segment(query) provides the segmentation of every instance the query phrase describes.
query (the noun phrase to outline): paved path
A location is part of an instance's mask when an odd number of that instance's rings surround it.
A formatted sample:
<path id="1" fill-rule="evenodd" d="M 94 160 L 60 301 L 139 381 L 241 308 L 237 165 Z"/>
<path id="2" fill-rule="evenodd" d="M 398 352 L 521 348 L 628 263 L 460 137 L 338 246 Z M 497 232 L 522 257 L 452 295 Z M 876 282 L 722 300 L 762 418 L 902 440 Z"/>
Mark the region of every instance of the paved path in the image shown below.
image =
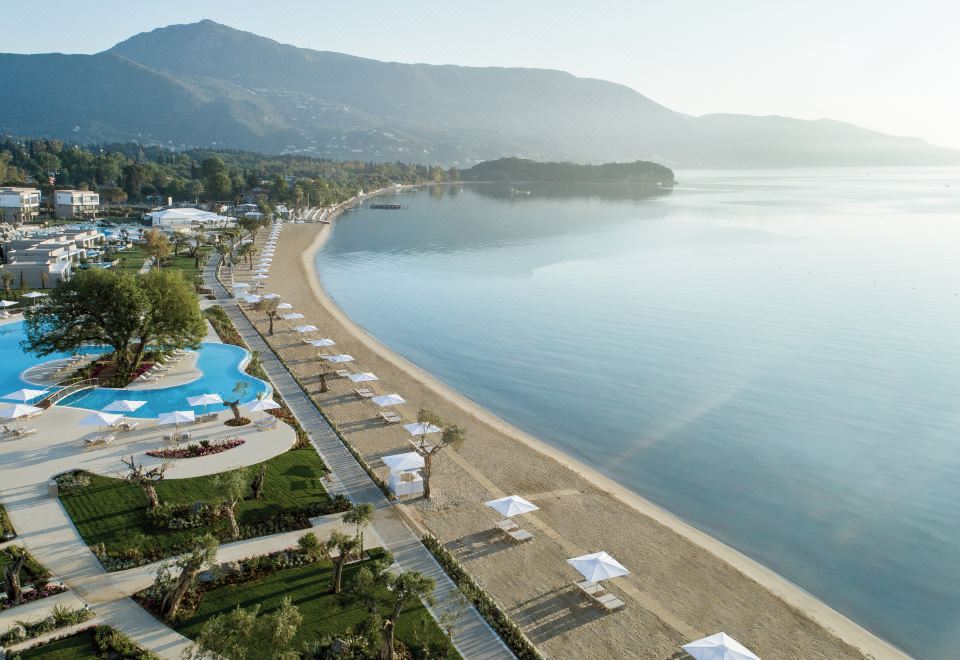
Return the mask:
<path id="1" fill-rule="evenodd" d="M 138 274 L 144 274 L 150 271 L 152 267 L 153 263 L 153 258 L 149 257 L 144 260 L 144 262 L 138 272 Z"/>
<path id="2" fill-rule="evenodd" d="M 514 656 L 499 637 L 473 607 L 463 608 L 458 603 L 458 590 L 416 535 L 408 528 L 390 503 L 349 451 L 247 318 L 217 279 L 215 270 L 220 257 L 211 257 L 204 270 L 204 279 L 250 349 L 259 351 L 263 367 L 273 384 L 310 438 L 311 442 L 333 473 L 332 484 L 326 485 L 332 494 L 343 494 L 352 501 L 373 503 L 376 510 L 373 525 L 403 570 L 416 570 L 432 578 L 437 585 L 434 594 L 437 604 L 430 608 L 437 620 L 446 612 L 460 612 L 454 643 L 464 658 L 510 658 Z"/>

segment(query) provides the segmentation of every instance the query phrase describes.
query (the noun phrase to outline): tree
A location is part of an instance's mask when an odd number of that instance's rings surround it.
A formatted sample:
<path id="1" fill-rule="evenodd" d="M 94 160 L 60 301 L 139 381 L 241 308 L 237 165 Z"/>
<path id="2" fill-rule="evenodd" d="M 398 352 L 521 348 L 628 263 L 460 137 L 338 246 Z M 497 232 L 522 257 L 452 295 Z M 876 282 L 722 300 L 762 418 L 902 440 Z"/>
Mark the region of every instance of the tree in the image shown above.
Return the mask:
<path id="1" fill-rule="evenodd" d="M 359 550 L 359 556 L 362 560 L 364 549 L 363 529 L 371 524 L 375 507 L 370 503 L 362 503 L 355 506 L 344 514 L 343 521 L 348 524 L 353 524 L 356 529 L 356 538 L 358 542 Z"/>
<path id="2" fill-rule="evenodd" d="M 21 571 L 27 559 L 27 554 L 26 550 L 17 546 L 9 546 L 6 551 L 11 558 L 4 566 L 4 577 L 6 589 L 7 603 L 17 604 L 21 603 L 23 599 L 22 588 L 20 578 Z"/>
<path id="3" fill-rule="evenodd" d="M 197 349 L 206 333 L 205 322 L 198 303 L 194 288 L 185 278 L 182 271 L 178 270 L 157 271 L 138 276 L 138 282 L 147 299 L 147 311 L 141 322 L 139 332 L 140 342 L 134 352 L 134 365 L 138 366 L 145 350 L 149 344 L 156 344 L 168 349 L 187 348 Z"/>
<path id="4" fill-rule="evenodd" d="M 341 590 L 342 577 L 343 569 L 350 555 L 359 545 L 359 539 L 351 537 L 339 531 L 333 531 L 326 544 L 328 551 L 336 549 L 340 554 L 334 559 L 335 570 L 331 589 L 333 594 L 339 594 Z"/>
<path id="5" fill-rule="evenodd" d="M 243 397 L 249 389 L 249 383 L 246 381 L 237 381 L 232 391 L 233 399 L 224 402 L 231 410 L 234 415 L 234 421 L 239 425 L 243 419 L 241 415 L 239 405 Z"/>
<path id="6" fill-rule="evenodd" d="M 8 271 L 4 270 L 0 275 L 0 279 L 2 279 L 3 286 L 5 293 L 8 298 L 12 296 L 12 285 L 15 280 L 15 276 Z"/>
<path id="7" fill-rule="evenodd" d="M 434 426 L 442 428 L 439 444 L 434 445 L 428 441 L 426 433 L 420 435 L 418 440 L 415 444 L 415 449 L 424 459 L 423 479 L 424 483 L 424 497 L 429 499 L 431 495 L 430 479 L 432 474 L 432 461 L 435 454 L 450 446 L 459 447 L 465 439 L 465 432 L 462 427 L 455 425 L 445 426 L 440 417 L 431 411 L 422 408 L 418 414 L 418 422 L 424 425 L 425 430 L 428 426 Z"/>
<path id="8" fill-rule="evenodd" d="M 410 571 L 394 575 L 385 571 L 389 566 L 388 561 L 378 560 L 363 567 L 358 573 L 351 586 L 350 594 L 362 602 L 366 607 L 370 616 L 368 625 L 375 628 L 381 643 L 381 659 L 386 660 L 395 660 L 394 638 L 396 628 L 404 609 L 411 603 L 421 599 L 430 604 L 434 603 L 433 595 L 434 581 L 418 572 Z M 385 588 L 389 592 L 391 600 L 389 610 L 381 611 L 381 595 Z"/>
<path id="9" fill-rule="evenodd" d="M 278 303 L 278 299 L 270 299 L 262 302 L 261 306 L 265 311 L 269 320 L 268 336 L 274 336 L 274 321 L 278 315 L 277 307 Z"/>
<path id="10" fill-rule="evenodd" d="M 199 572 L 206 566 L 214 561 L 218 547 L 216 538 L 208 533 L 196 539 L 190 552 L 171 562 L 166 562 L 160 566 L 157 573 L 156 584 L 164 594 L 161 603 L 161 614 L 169 621 L 176 617 L 183 600 L 193 585 Z M 174 569 L 179 569 L 179 574 L 173 578 Z"/>
<path id="11" fill-rule="evenodd" d="M 133 455 L 128 459 L 120 459 L 129 471 L 124 478 L 128 481 L 137 485 L 142 489 L 148 500 L 148 505 L 149 509 L 154 510 L 158 508 L 160 503 L 158 495 L 156 491 L 156 485 L 163 480 L 166 471 L 172 464 L 165 462 L 148 470 L 144 470 L 142 462 L 136 463 Z"/>
<path id="12" fill-rule="evenodd" d="M 218 474 L 214 480 L 215 490 L 219 493 L 220 497 L 218 508 L 219 512 L 227 517 L 230 526 L 232 538 L 237 540 L 240 536 L 240 530 L 236 518 L 236 507 L 243 499 L 248 487 L 248 473 L 246 469 L 239 469 L 224 473 Z"/>
<path id="13" fill-rule="evenodd" d="M 261 615 L 259 604 L 248 610 L 238 607 L 229 613 L 215 616 L 204 623 L 194 645 L 182 656 L 188 660 L 205 660 L 211 657 L 220 657 L 232 660 L 295 660 L 301 656 L 292 646 L 303 618 L 297 607 L 293 605 L 289 597 L 285 597 L 279 609 L 273 613 Z"/>
<path id="14" fill-rule="evenodd" d="M 265 463 L 261 463 L 258 468 L 251 483 L 251 489 L 252 493 L 251 498 L 257 500 L 261 499 L 265 481 L 266 465 Z"/>
<path id="15" fill-rule="evenodd" d="M 157 228 L 152 228 L 144 232 L 145 248 L 145 252 L 154 259 L 155 264 L 159 269 L 161 266 L 161 260 L 170 255 L 170 244 L 165 234 Z"/>

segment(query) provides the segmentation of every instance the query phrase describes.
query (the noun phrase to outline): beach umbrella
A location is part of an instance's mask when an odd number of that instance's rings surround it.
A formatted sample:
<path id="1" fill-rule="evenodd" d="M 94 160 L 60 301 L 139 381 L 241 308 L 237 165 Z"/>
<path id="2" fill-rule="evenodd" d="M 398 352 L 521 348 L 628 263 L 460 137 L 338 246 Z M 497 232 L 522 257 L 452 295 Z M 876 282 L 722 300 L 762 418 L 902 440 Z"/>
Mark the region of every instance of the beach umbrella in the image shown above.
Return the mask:
<path id="1" fill-rule="evenodd" d="M 760 660 L 758 656 L 750 651 L 736 640 L 725 633 L 721 632 L 681 646 L 684 650 L 696 660 Z"/>
<path id="2" fill-rule="evenodd" d="M 17 419 L 21 417 L 37 414 L 43 412 L 43 409 L 21 403 L 18 403 L 0 408 L 0 418 L 7 419 Z"/>
<path id="3" fill-rule="evenodd" d="M 21 389 L 14 392 L 9 393 L 0 398 L 22 402 L 25 403 L 47 393 L 43 390 L 27 389 Z"/>
<path id="4" fill-rule="evenodd" d="M 261 273 L 256 275 L 255 275 L 253 279 L 258 280 L 264 280 L 269 278 L 266 274 Z"/>
<path id="5" fill-rule="evenodd" d="M 539 507 L 521 497 L 513 495 L 485 502 L 485 505 L 492 508 L 505 517 L 509 518 L 513 516 L 531 512 L 539 509 Z"/>
<path id="6" fill-rule="evenodd" d="M 354 358 L 347 354 L 339 354 L 337 355 L 331 355 L 321 356 L 324 360 L 334 364 L 350 362 L 354 360 Z"/>
<path id="7" fill-rule="evenodd" d="M 327 347 L 335 345 L 335 341 L 331 339 L 327 338 L 322 338 L 320 339 L 312 340 L 311 345 L 315 347 Z"/>
<path id="8" fill-rule="evenodd" d="M 417 422 L 417 423 L 404 424 L 404 428 L 411 436 L 420 436 L 443 431 L 440 427 L 434 425 L 426 422 Z"/>
<path id="9" fill-rule="evenodd" d="M 146 401 L 140 400 L 116 400 L 104 407 L 102 411 L 113 412 L 134 412 L 147 403 Z"/>
<path id="10" fill-rule="evenodd" d="M 241 283 L 236 283 L 231 286 L 235 290 L 242 290 L 249 289 L 251 285 L 248 283 L 239 282 Z"/>
<path id="11" fill-rule="evenodd" d="M 78 425 L 91 426 L 104 426 L 108 427 L 113 426 L 123 418 L 121 414 L 98 411 L 90 414 L 80 421 Z M 98 436 L 101 430 L 98 427 Z"/>
<path id="12" fill-rule="evenodd" d="M 43 293 L 34 291 L 23 294 L 23 298 L 33 299 L 42 297 L 46 297 L 48 294 Z"/>
<path id="13" fill-rule="evenodd" d="M 256 304 L 262 301 L 262 297 L 255 295 L 247 295 L 244 299 L 245 302 L 249 304 Z"/>
<path id="14" fill-rule="evenodd" d="M 174 438 L 179 439 L 179 423 L 191 423 L 195 421 L 195 413 L 191 410 L 186 411 L 175 411 L 161 414 L 158 418 L 158 425 L 175 425 Z"/>
<path id="15" fill-rule="evenodd" d="M 272 262 L 272 258 L 268 257 L 264 257 L 259 260 L 259 263 L 268 263 Z"/>
<path id="16" fill-rule="evenodd" d="M 292 309 L 292 304 L 288 303 L 281 303 L 277 305 L 277 310 L 281 310 Z"/>
<path id="17" fill-rule="evenodd" d="M 287 313 L 289 314 L 284 314 L 280 316 L 281 319 L 290 321 L 291 320 L 296 320 L 303 319 L 304 315 L 297 313 Z"/>
<path id="18" fill-rule="evenodd" d="M 252 412 L 264 412 L 263 418 L 265 418 L 265 411 L 280 408 L 280 405 L 270 398 L 262 398 L 249 405 L 248 409 Z"/>
<path id="19" fill-rule="evenodd" d="M 410 452 L 401 454 L 385 456 L 382 459 L 383 463 L 388 467 L 391 472 L 399 472 L 419 469 L 424 467 L 425 463 L 424 458 L 419 454 L 415 452 Z"/>
<path id="20" fill-rule="evenodd" d="M 313 332 L 317 331 L 318 329 L 316 326 L 307 324 L 309 325 L 303 325 L 295 327 L 294 329 L 297 333 L 301 333 L 301 334 Z"/>
<path id="21" fill-rule="evenodd" d="M 279 294 L 275 293 L 269 293 L 264 295 L 263 294 L 263 299 L 278 299 L 282 297 Z"/>
<path id="22" fill-rule="evenodd" d="M 188 404 L 193 407 L 203 405 L 204 409 L 204 416 L 207 412 L 207 406 L 210 404 L 222 404 L 223 400 L 220 395 L 213 393 L 204 394 L 187 398 Z"/>
<path id="23" fill-rule="evenodd" d="M 349 377 L 350 380 L 355 383 L 377 381 L 378 377 L 374 374 L 369 372 L 364 372 L 360 373 L 351 374 Z"/>
<path id="24" fill-rule="evenodd" d="M 390 394 L 378 396 L 371 398 L 372 402 L 381 407 L 385 407 L 402 404 L 407 402 L 400 395 L 393 393 L 395 394 Z"/>
<path id="25" fill-rule="evenodd" d="M 567 560 L 569 564 L 584 576 L 588 581 L 592 582 L 626 575 L 630 572 L 607 553 L 603 551 L 589 554 Z"/>
<path id="26" fill-rule="evenodd" d="M 0 308 L 5 308 L 17 305 L 18 303 L 14 301 L 0 300 Z"/>

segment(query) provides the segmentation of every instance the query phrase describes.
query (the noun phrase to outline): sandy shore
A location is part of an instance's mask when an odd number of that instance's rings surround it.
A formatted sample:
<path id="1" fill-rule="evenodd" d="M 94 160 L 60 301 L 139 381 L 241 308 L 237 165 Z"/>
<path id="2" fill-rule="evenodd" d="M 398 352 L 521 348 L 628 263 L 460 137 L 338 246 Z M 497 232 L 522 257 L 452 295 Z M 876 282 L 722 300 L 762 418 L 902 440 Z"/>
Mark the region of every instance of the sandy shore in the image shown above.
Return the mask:
<path id="1" fill-rule="evenodd" d="M 410 403 L 396 408 L 406 419 L 415 420 L 418 408 L 430 408 L 447 421 L 467 428 L 467 443 L 457 451 L 446 449 L 435 461 L 432 501 L 412 500 L 405 504 L 416 518 L 459 556 L 471 573 L 511 615 L 546 656 L 561 658 L 677 658 L 681 643 L 723 630 L 765 658 L 901 658 L 906 656 L 780 577 L 593 470 L 506 423 L 383 346 L 345 316 L 323 291 L 313 265 L 313 257 L 331 233 L 330 225 L 287 224 L 281 234 L 267 287 L 280 295 L 337 344 L 336 350 L 355 356 L 354 370 L 373 371 L 380 377 L 374 388 L 380 393 L 398 392 Z M 353 395 L 350 381 L 328 378 L 330 391 L 320 395 L 316 349 L 303 345 L 296 333 L 280 321 L 270 341 L 352 443 L 385 478 L 381 456 L 409 449 L 405 430 L 378 422 L 374 405 Z M 572 585 L 579 575 L 565 563 L 568 557 L 600 550 L 607 550 L 633 573 L 607 583 L 628 607 L 608 616 L 586 605 Z M 508 494 L 519 494 L 540 506 L 540 511 L 520 517 L 518 522 L 536 536 L 532 542 L 516 547 L 491 529 L 497 515 L 481 503 Z M 252 310 L 250 316 L 266 334 L 266 315 Z"/>

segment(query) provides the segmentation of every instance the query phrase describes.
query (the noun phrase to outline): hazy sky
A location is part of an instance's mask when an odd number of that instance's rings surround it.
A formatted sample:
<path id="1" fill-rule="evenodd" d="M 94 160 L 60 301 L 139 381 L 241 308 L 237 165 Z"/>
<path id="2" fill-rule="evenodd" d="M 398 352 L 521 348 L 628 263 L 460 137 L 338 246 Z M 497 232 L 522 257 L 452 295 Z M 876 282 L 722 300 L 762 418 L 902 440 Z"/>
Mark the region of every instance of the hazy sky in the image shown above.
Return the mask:
<path id="1" fill-rule="evenodd" d="M 483 3 L 328 0 L 163 0 L 49 0 L 45 2 L 4 2 L 4 34 L 0 51 L 98 53 L 130 35 L 164 25 L 210 19 L 296 45 L 394 61 L 554 68 L 626 84 L 672 109 L 692 114 L 723 112 L 784 115 L 812 119 L 829 117 L 894 134 L 919 136 L 945 146 L 960 147 L 960 2 L 945 0 L 808 0 L 804 3 L 752 0 L 657 0 L 567 2 L 487 0 Z M 9 29 L 10 25 L 30 26 L 26 29 Z"/>

